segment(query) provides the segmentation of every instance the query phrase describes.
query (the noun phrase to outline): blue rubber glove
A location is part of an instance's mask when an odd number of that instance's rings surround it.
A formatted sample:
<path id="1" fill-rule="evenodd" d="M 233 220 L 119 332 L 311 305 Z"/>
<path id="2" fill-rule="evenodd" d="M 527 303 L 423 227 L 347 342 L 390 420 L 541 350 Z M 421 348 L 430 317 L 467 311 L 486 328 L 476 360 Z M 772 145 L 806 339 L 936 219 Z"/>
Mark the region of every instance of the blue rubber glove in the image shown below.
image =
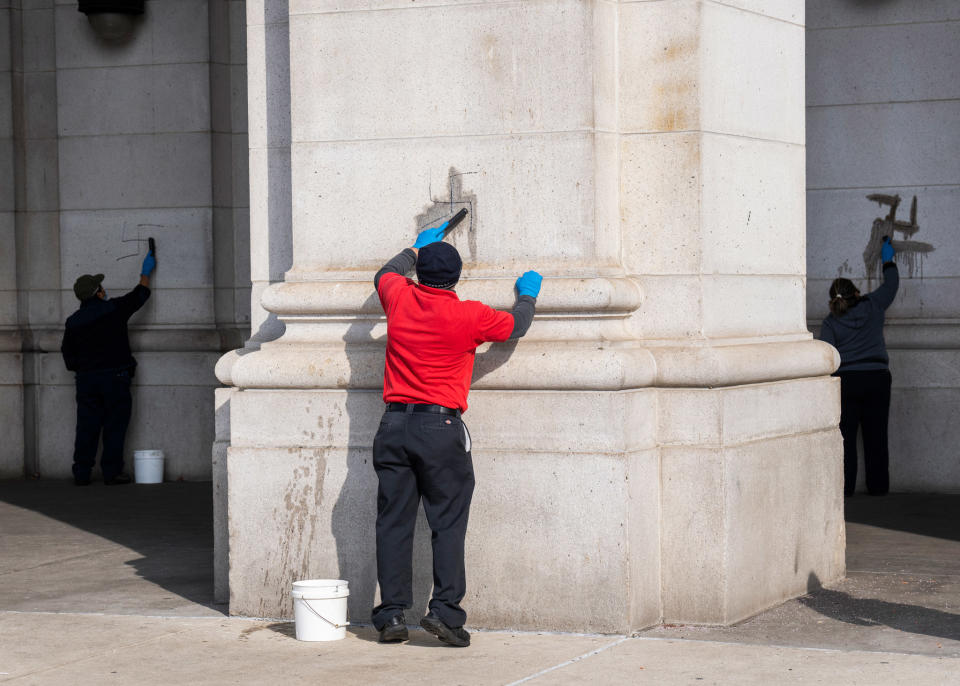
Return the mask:
<path id="1" fill-rule="evenodd" d="M 444 237 L 444 233 L 449 222 L 445 222 L 436 228 L 426 229 L 419 234 L 413 246 L 416 250 L 432 243 L 442 241 Z"/>
<path id="2" fill-rule="evenodd" d="M 885 263 L 892 261 L 895 255 L 895 251 L 888 237 L 884 237 L 882 246 L 881 250 L 881 254 L 882 262 Z"/>
<path id="3" fill-rule="evenodd" d="M 518 295 L 527 295 L 536 298 L 539 294 L 542 282 L 542 277 L 537 271 L 528 271 L 516 280 L 516 288 Z"/>
<path id="4" fill-rule="evenodd" d="M 155 269 L 156 265 L 156 259 L 151 251 L 145 257 L 142 264 L 141 275 L 149 277 Z"/>

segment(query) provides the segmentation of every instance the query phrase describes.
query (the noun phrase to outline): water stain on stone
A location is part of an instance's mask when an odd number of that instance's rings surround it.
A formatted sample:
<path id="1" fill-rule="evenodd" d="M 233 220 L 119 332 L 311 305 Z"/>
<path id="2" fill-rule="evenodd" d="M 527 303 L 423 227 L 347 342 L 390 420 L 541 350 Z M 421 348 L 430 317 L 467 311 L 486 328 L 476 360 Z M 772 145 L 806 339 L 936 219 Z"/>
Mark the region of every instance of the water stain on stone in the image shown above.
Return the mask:
<path id="1" fill-rule="evenodd" d="M 292 612 L 292 601 L 289 594 L 293 581 L 309 578 L 312 543 L 318 532 L 317 524 L 323 498 L 323 486 L 327 463 L 325 450 L 298 450 L 302 462 L 292 470 L 289 484 L 280 504 L 273 508 L 271 519 L 277 529 L 271 534 L 277 536 L 277 558 L 269 561 L 265 571 L 263 587 L 273 590 L 274 594 L 260 599 L 259 616 L 290 616 Z"/>
<path id="2" fill-rule="evenodd" d="M 504 62 L 502 58 L 499 42 L 495 34 L 489 33 L 482 36 L 480 43 L 485 65 L 488 71 L 497 82 L 503 81 L 506 72 Z"/>
<path id="3" fill-rule="evenodd" d="M 256 625 L 249 628 L 243 630 L 240 634 L 238 638 L 243 641 L 248 641 L 250 636 L 254 633 L 261 631 L 267 628 L 265 625 Z"/>

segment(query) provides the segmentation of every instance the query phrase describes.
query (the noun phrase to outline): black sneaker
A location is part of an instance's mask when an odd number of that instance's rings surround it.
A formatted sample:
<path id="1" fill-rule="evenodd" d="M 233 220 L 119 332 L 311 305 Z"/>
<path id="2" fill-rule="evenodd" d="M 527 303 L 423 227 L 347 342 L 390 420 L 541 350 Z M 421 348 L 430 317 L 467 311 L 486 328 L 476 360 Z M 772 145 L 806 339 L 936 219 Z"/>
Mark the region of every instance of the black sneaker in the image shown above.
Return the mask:
<path id="1" fill-rule="evenodd" d="M 120 473 L 109 479 L 104 480 L 105 485 L 122 485 L 131 483 L 132 481 L 131 477 L 127 474 L 123 473 Z"/>
<path id="2" fill-rule="evenodd" d="M 408 640 L 408 630 L 405 624 L 403 614 L 393 616 L 380 631 L 379 638 L 379 642 L 384 643 L 391 643 L 400 642 Z"/>
<path id="3" fill-rule="evenodd" d="M 74 485 L 79 486 L 87 486 L 91 484 L 91 480 L 89 476 L 84 477 L 74 476 Z"/>
<path id="4" fill-rule="evenodd" d="M 421 626 L 427 631 L 438 637 L 440 641 L 452 646 L 459 647 L 466 647 L 470 645 L 470 635 L 462 626 L 458 627 L 450 627 L 431 611 L 420 622 Z"/>

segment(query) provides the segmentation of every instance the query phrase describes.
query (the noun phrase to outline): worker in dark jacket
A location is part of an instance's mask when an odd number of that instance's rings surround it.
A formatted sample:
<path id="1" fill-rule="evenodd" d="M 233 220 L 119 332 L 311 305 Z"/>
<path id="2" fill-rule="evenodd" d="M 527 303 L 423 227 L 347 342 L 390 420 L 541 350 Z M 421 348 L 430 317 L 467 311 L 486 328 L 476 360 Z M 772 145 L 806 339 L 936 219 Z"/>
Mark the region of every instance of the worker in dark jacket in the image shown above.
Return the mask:
<path id="1" fill-rule="evenodd" d="M 466 410 L 476 348 L 485 341 L 503 341 L 524 335 L 532 321 L 542 278 L 537 272 L 527 272 L 516 281 L 517 301 L 512 312 L 497 311 L 478 301 L 461 301 L 454 290 L 463 265 L 455 247 L 443 242 L 445 225 L 422 232 L 414 245 L 392 258 L 376 275 L 374 281 L 388 325 L 383 398 L 387 406 L 373 444 L 373 462 L 379 481 L 376 532 L 378 578 L 382 600 L 371 616 L 383 643 L 408 639 L 403 612 L 412 605 L 412 544 L 417 510 L 421 499 L 432 534 L 434 585 L 429 611 L 420 624 L 446 644 L 465 648 L 471 640 L 463 626 L 466 614 L 460 605 L 465 593 L 464 543 L 474 483 L 470 435 L 460 416 Z M 403 276 L 415 266 L 419 284 Z"/>
<path id="2" fill-rule="evenodd" d="M 98 445 L 102 434 L 101 470 L 105 485 L 130 484 L 131 477 L 124 473 L 123 449 L 132 406 L 130 386 L 137 365 L 129 346 L 127 321 L 150 298 L 149 278 L 157 263 L 152 250 L 144 259 L 139 283 L 130 293 L 110 300 L 101 285 L 104 275 L 81 275 L 74 284 L 75 295 L 81 301 L 80 308 L 67 319 L 61 351 L 67 368 L 76 374 L 77 421 L 73 461 L 74 484 L 89 485 Z"/>
<path id="3" fill-rule="evenodd" d="M 820 339 L 834 346 L 840 352 L 841 364 L 835 375 L 841 378 L 841 414 L 840 425 L 844 450 L 844 491 L 846 496 L 853 496 L 858 468 L 857 441 L 858 430 L 862 429 L 866 483 L 870 495 L 884 495 L 889 491 L 888 452 L 888 419 L 891 394 L 891 377 L 883 333 L 885 311 L 892 304 L 899 286 L 898 269 L 893 261 L 894 251 L 889 239 L 885 237 L 881 252 L 883 263 L 883 282 L 877 289 L 864 297 L 850 280 L 843 278 L 835 279 L 830 289 L 830 315 L 823 321 Z"/>

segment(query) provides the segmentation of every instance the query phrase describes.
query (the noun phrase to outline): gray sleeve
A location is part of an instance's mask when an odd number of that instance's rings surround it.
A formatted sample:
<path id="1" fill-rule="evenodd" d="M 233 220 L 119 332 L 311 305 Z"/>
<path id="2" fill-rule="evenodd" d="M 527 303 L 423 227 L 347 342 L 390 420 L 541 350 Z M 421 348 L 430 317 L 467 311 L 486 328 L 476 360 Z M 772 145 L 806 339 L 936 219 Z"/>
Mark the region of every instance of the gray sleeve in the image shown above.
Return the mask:
<path id="1" fill-rule="evenodd" d="M 407 248 L 392 258 L 378 271 L 374 277 L 374 281 L 375 289 L 378 289 L 380 279 L 384 274 L 391 273 L 395 273 L 403 276 L 415 266 L 417 257 L 412 248 Z"/>
<path id="2" fill-rule="evenodd" d="M 874 291 L 869 294 L 870 300 L 879 306 L 882 310 L 886 310 L 892 303 L 898 290 L 899 284 L 899 273 L 895 262 L 888 262 L 883 265 L 883 283 Z"/>
<path id="3" fill-rule="evenodd" d="M 536 299 L 528 295 L 520 295 L 516 303 L 511 312 L 514 318 L 514 328 L 508 340 L 521 338 L 527 332 L 533 320 L 535 309 Z"/>

